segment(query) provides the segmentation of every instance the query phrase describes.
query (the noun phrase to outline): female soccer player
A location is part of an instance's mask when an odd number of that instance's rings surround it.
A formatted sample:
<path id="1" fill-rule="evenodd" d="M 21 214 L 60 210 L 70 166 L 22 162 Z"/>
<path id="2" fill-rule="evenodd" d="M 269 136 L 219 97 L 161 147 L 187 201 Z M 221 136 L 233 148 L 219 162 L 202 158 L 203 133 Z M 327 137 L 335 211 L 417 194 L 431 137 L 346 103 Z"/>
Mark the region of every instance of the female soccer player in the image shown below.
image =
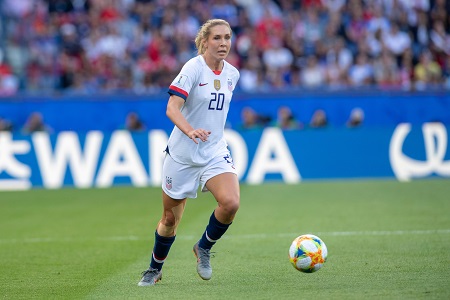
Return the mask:
<path id="1" fill-rule="evenodd" d="M 193 250 L 197 260 L 197 272 L 202 279 L 209 280 L 213 274 L 210 262 L 210 249 L 224 234 L 232 222 L 239 207 L 240 199 L 239 183 L 230 153 L 224 137 L 224 128 L 233 92 L 240 77 L 237 69 L 224 60 L 230 51 L 232 33 L 229 23 L 220 19 L 212 19 L 204 23 L 200 29 L 195 40 L 198 55 L 187 62 L 169 87 L 169 98 L 166 114 L 175 125 L 169 139 L 162 171 L 163 181 L 162 185 L 163 195 L 163 215 L 156 228 L 154 246 L 150 266 L 143 274 L 138 286 L 152 286 L 162 278 L 162 267 L 176 236 L 176 231 L 183 214 L 187 198 L 196 198 L 198 186 L 203 191 L 210 191 L 218 203 L 200 240 L 194 245 Z"/>

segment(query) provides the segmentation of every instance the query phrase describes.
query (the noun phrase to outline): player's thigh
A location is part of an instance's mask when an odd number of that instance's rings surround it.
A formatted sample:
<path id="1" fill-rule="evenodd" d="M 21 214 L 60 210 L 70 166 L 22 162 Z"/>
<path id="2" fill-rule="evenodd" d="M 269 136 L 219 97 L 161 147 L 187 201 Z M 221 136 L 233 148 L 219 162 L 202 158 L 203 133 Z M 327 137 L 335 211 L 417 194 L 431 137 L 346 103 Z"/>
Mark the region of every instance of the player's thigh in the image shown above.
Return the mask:
<path id="1" fill-rule="evenodd" d="M 206 187 L 213 195 L 219 204 L 224 205 L 229 205 L 238 206 L 240 199 L 240 192 L 239 183 L 236 173 L 226 172 L 214 176 L 206 182 Z"/>

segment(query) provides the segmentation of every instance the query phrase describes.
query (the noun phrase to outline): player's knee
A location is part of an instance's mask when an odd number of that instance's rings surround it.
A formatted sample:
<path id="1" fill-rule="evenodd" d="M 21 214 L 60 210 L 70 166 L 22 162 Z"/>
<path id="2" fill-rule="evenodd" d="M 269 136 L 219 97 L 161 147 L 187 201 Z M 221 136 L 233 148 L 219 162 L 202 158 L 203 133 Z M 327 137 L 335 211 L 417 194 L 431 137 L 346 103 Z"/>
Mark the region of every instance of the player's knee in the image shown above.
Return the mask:
<path id="1" fill-rule="evenodd" d="M 240 204 L 240 200 L 238 195 L 234 195 L 236 196 L 227 196 L 225 200 L 224 198 L 223 204 L 223 208 L 228 215 L 233 216 L 236 214 L 239 208 Z"/>
<path id="2" fill-rule="evenodd" d="M 178 221 L 174 215 L 175 214 L 169 213 L 165 213 L 161 221 L 162 224 L 166 227 L 170 228 L 174 228 L 177 226 L 178 222 Z"/>
<path id="3" fill-rule="evenodd" d="M 177 225 L 176 224 L 172 219 L 162 219 L 161 224 L 165 226 L 167 228 L 173 228 Z"/>

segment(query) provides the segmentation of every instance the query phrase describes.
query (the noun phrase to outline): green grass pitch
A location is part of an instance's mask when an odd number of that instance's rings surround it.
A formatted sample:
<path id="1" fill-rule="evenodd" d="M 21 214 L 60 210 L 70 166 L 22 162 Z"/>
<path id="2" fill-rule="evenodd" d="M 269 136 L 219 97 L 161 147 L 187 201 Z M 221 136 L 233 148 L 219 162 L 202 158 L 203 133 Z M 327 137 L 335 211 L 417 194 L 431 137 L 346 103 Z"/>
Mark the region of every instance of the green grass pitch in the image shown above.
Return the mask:
<path id="1" fill-rule="evenodd" d="M 192 246 L 202 234 L 215 203 L 209 192 L 189 201 L 176 239 L 163 270 L 163 280 L 153 287 L 137 287 L 141 272 L 147 268 L 153 244 L 155 226 L 161 215 L 161 192 L 159 188 L 135 188 L 38 190 L 0 193 L 0 299 L 296 299 L 450 299 L 450 180 L 434 179 L 402 183 L 391 180 L 336 182 L 309 182 L 293 185 L 274 183 L 258 186 L 241 185 L 241 207 L 233 224 L 225 236 L 213 249 L 215 256 L 212 260 L 213 278 L 209 281 L 202 281 L 196 273 L 196 261 L 192 252 Z M 291 240 L 303 233 L 313 233 L 322 238 L 329 249 L 328 259 L 321 271 L 311 274 L 302 274 L 290 265 L 287 255 Z"/>

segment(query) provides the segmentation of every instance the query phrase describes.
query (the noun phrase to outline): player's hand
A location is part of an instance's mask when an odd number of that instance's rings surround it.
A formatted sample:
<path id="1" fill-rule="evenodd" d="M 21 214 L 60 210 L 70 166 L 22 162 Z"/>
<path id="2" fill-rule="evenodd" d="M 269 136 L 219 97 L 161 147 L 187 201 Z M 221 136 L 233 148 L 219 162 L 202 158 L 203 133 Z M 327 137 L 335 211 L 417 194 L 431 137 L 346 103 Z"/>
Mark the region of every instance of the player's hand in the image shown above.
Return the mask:
<path id="1" fill-rule="evenodd" d="M 211 131 L 209 131 L 202 129 L 196 129 L 194 130 L 193 130 L 188 133 L 188 137 L 193 140 L 197 145 L 198 143 L 199 142 L 195 139 L 199 138 L 201 141 L 206 142 L 208 138 L 211 133 Z"/>

